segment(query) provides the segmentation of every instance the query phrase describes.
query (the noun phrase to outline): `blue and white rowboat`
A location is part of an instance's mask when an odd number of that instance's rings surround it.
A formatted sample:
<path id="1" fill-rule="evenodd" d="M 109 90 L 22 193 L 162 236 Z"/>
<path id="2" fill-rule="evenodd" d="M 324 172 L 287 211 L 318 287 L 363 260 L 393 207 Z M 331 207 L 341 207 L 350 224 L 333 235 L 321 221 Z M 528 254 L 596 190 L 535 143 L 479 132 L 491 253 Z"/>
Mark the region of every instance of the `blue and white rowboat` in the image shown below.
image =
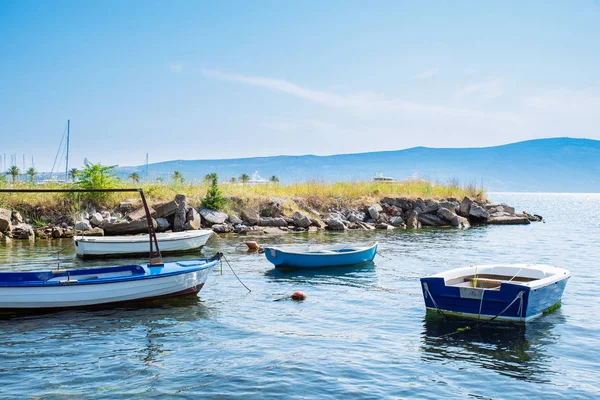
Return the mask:
<path id="1" fill-rule="evenodd" d="M 39 311 L 43 310 L 116 304 L 196 293 L 203 287 L 210 273 L 220 260 L 221 252 L 211 258 L 166 263 L 159 265 L 140 264 L 84 269 L 24 272 L 0 272 L 0 311 Z"/>
<path id="2" fill-rule="evenodd" d="M 474 318 L 503 320 L 508 321 L 527 321 L 542 315 L 545 311 L 560 305 L 562 295 L 570 275 L 569 271 L 554 266 L 533 264 L 497 264 L 466 267 L 451 270 L 420 279 L 426 308 L 430 310 L 439 310 L 445 314 Z"/>
<path id="3" fill-rule="evenodd" d="M 267 259 L 277 267 L 312 268 L 354 265 L 372 261 L 376 255 L 378 243 L 376 241 L 374 244 L 366 246 L 354 245 L 340 245 L 318 246 L 314 245 L 282 246 L 268 246 L 264 248 Z"/>

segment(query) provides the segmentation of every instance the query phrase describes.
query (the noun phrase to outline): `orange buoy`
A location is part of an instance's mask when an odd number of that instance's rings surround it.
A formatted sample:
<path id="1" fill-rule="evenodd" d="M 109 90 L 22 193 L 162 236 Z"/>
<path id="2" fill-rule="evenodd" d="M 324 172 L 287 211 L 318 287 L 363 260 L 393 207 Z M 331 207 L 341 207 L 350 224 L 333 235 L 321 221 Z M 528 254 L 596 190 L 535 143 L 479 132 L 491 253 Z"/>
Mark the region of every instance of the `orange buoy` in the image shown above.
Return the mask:
<path id="1" fill-rule="evenodd" d="M 297 291 L 291 295 L 291 299 L 297 301 L 302 301 L 306 299 L 307 297 L 307 296 L 304 292 L 300 291 Z"/>
<path id="2" fill-rule="evenodd" d="M 260 248 L 259 244 L 255 241 L 246 241 L 245 243 L 247 246 L 249 250 L 259 250 Z"/>

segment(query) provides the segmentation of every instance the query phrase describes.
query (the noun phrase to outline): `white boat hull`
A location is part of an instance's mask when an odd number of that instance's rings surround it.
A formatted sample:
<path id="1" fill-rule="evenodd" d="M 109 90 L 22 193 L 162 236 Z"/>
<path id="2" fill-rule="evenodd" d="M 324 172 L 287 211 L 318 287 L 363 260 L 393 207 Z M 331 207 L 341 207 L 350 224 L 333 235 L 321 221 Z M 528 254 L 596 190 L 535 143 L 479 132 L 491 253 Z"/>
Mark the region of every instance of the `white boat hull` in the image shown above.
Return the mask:
<path id="1" fill-rule="evenodd" d="M 150 250 L 149 239 L 149 235 L 140 235 L 138 236 L 122 236 L 104 237 L 76 236 L 74 239 L 76 252 L 79 257 L 87 257 L 121 255 L 148 254 Z M 161 253 L 178 252 L 191 251 L 203 247 L 212 234 L 212 230 L 197 230 L 195 231 L 189 231 L 173 233 L 157 233 L 156 235 Z"/>
<path id="2" fill-rule="evenodd" d="M 197 266 L 189 267 L 189 272 L 175 263 L 161 267 L 140 266 L 142 272 L 138 274 L 140 278 L 125 272 L 109 273 L 101 273 L 100 278 L 93 273 L 86 275 L 79 273 L 76 280 L 71 274 L 72 283 L 65 282 L 65 274 L 34 285 L 18 285 L 0 287 L 0 310 L 8 311 L 53 309 L 102 305 L 137 301 L 195 293 L 201 289 L 217 262 L 211 260 Z"/>

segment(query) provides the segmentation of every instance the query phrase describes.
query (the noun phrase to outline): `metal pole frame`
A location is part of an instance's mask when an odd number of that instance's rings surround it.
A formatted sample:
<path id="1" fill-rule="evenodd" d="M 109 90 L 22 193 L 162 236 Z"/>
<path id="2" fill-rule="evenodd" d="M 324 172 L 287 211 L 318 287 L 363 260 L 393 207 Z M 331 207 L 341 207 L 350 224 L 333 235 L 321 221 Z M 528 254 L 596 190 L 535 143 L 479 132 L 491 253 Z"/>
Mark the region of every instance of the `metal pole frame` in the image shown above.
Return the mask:
<path id="1" fill-rule="evenodd" d="M 148 225 L 150 248 L 149 257 L 150 259 L 149 266 L 160 266 L 164 265 L 160 251 L 148 205 L 144 194 L 142 188 L 122 188 L 120 189 L 0 189 L 0 193 L 95 193 L 118 192 L 137 192 L 140 194 L 145 212 Z"/>

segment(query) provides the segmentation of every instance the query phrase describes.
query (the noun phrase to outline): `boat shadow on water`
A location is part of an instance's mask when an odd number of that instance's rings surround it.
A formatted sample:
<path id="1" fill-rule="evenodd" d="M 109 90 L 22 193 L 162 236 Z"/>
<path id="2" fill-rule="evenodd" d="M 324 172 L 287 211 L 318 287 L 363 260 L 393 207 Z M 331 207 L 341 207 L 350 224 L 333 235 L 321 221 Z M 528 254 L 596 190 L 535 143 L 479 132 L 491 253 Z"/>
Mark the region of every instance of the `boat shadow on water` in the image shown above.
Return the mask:
<path id="1" fill-rule="evenodd" d="M 337 285 L 352 286 L 359 287 L 368 286 L 375 283 L 376 279 L 375 268 L 375 263 L 371 261 L 360 264 L 347 266 L 314 268 L 274 268 L 265 272 L 265 276 L 272 281 L 312 284 Z"/>
<path id="2" fill-rule="evenodd" d="M 489 322 L 478 326 L 477 320 L 452 317 L 446 319 L 434 311 L 427 311 L 423 320 L 422 347 L 422 359 L 428 362 L 464 362 L 495 371 L 502 375 L 517 379 L 541 383 L 551 381 L 548 375 L 553 372 L 551 359 L 546 347 L 559 341 L 560 337 L 554 330 L 555 325 L 565 321 L 560 311 L 548 316 L 528 323 Z"/>
<path id="3" fill-rule="evenodd" d="M 81 319 L 89 321 L 95 319 L 102 321 L 112 318 L 122 318 L 142 321 L 164 318 L 173 318 L 179 321 L 189 321 L 208 318 L 212 314 L 210 309 L 203 303 L 195 292 L 188 295 L 175 297 L 148 300 L 130 301 L 116 305 L 112 304 L 103 304 L 70 309 L 60 309 L 17 311 L 10 311 L 0 312 L 0 320 L 4 324 L 9 321 L 22 322 L 27 321 L 32 322 L 37 321 L 42 324 L 46 322 L 55 323 L 59 320 L 63 323 L 76 323 Z"/>

